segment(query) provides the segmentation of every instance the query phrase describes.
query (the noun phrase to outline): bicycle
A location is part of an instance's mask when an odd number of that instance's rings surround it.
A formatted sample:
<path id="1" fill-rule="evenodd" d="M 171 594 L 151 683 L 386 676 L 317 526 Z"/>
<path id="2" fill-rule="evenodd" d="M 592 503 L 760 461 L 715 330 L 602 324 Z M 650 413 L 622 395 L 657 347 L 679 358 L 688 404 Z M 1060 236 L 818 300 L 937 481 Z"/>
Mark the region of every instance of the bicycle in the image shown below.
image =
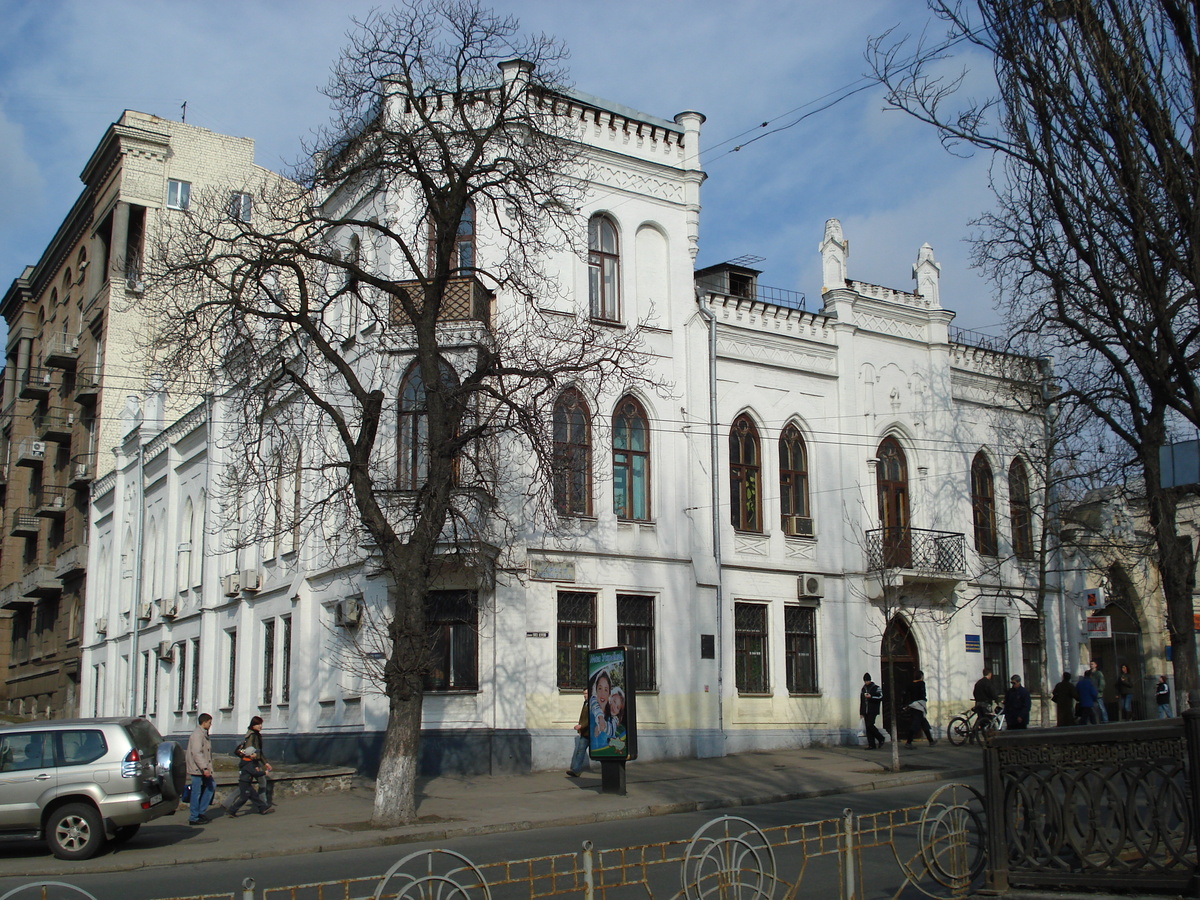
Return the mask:
<path id="1" fill-rule="evenodd" d="M 972 707 L 963 713 L 951 718 L 947 728 L 947 738 L 953 746 L 961 746 L 968 742 L 974 742 L 980 739 L 986 740 L 997 731 L 1004 729 L 1003 706 L 998 703 L 994 708 L 993 712 L 983 717 L 980 716 L 976 707 Z"/>

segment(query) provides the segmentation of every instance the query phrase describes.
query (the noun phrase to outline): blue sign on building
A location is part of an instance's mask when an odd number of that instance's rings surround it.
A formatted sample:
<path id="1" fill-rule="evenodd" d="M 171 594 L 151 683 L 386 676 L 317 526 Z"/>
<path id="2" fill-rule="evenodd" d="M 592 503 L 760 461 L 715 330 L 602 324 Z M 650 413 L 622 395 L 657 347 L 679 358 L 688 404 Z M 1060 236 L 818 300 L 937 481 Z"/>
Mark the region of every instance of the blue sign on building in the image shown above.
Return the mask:
<path id="1" fill-rule="evenodd" d="M 965 637 L 965 648 L 967 653 L 981 653 L 981 639 L 979 634 L 967 634 Z"/>

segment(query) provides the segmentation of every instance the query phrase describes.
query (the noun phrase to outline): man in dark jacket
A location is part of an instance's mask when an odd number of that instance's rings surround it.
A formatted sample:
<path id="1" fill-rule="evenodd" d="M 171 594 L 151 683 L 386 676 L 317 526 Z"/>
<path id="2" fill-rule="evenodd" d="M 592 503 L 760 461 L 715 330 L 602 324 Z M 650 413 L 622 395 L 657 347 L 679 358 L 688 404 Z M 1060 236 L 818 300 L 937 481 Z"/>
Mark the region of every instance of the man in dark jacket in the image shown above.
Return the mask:
<path id="1" fill-rule="evenodd" d="M 884 734 L 876 727 L 875 722 L 880 710 L 881 703 L 883 696 L 882 688 L 873 682 L 870 673 L 865 673 L 863 677 L 864 684 L 860 693 L 860 715 L 863 719 L 868 743 L 868 749 L 875 749 L 882 746 L 886 739 Z"/>
<path id="2" fill-rule="evenodd" d="M 1078 694 L 1075 686 L 1072 682 L 1070 672 L 1064 672 L 1062 681 L 1054 686 L 1052 694 L 1052 699 L 1057 708 L 1057 725 L 1061 727 L 1076 725 L 1074 708 L 1078 700 Z"/>
<path id="3" fill-rule="evenodd" d="M 1096 707 L 1099 703 L 1099 694 L 1092 677 L 1093 672 L 1089 670 L 1077 681 L 1076 688 L 1082 713 L 1081 724 L 1098 724 Z"/>
<path id="4" fill-rule="evenodd" d="M 1155 687 L 1155 696 L 1158 712 L 1158 718 L 1171 718 L 1171 713 L 1170 700 L 1171 702 L 1170 689 L 1166 675 L 1160 675 L 1158 682 Z"/>
<path id="5" fill-rule="evenodd" d="M 1024 729 L 1028 726 L 1031 709 L 1031 696 L 1029 691 L 1022 685 L 1020 676 L 1014 674 L 1011 678 L 1011 686 L 1006 693 L 1004 701 L 1004 715 L 1008 729 Z"/>
<path id="6" fill-rule="evenodd" d="M 994 714 L 995 705 L 1001 700 L 1001 693 L 1000 689 L 993 679 L 993 671 L 989 668 L 983 670 L 982 676 L 975 684 L 973 690 L 973 697 L 978 720 L 981 726 Z"/>

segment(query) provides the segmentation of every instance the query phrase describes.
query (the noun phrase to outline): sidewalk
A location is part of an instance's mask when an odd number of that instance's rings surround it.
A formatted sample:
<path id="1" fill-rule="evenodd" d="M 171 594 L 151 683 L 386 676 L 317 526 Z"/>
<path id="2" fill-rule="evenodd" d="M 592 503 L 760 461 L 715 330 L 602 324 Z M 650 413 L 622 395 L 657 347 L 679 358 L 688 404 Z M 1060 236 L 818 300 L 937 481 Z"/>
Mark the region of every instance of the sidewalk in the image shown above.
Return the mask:
<path id="1" fill-rule="evenodd" d="M 92 861 L 66 862 L 52 858 L 43 844 L 0 842 L 0 877 L 38 875 L 57 876 L 269 856 L 301 854 L 402 843 L 439 841 L 462 836 L 741 806 L 918 783 L 942 783 L 982 771 L 982 757 L 978 747 L 955 748 L 943 739 L 934 747 L 901 748 L 902 772 L 890 772 L 890 745 L 878 751 L 847 747 L 819 747 L 745 754 L 717 758 L 628 763 L 626 796 L 601 794 L 599 764 L 578 779 L 568 778 L 563 770 L 511 776 L 439 776 L 418 782 L 418 822 L 400 828 L 374 829 L 369 826 L 374 797 L 369 783 L 359 779 L 352 790 L 280 797 L 276 813 L 265 820 L 254 814 L 229 820 L 215 804 L 210 811 L 213 821 L 205 827 L 188 827 L 186 809 L 144 826 L 127 845 L 108 848 Z"/>

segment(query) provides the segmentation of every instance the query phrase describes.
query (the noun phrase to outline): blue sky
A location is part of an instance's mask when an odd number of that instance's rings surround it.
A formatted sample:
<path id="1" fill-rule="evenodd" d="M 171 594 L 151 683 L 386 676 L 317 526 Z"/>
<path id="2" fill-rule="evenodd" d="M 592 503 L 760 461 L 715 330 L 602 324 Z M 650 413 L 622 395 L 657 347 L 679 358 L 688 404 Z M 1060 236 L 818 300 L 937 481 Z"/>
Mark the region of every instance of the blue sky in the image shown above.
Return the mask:
<path id="1" fill-rule="evenodd" d="M 898 112 L 884 110 L 881 89 L 872 86 L 822 111 L 813 111 L 851 86 L 862 86 L 867 40 L 896 25 L 902 34 L 942 36 L 919 0 L 769 0 L 607 0 L 602 4 L 565 0 L 507 0 L 494 8 L 517 15 L 526 30 L 550 32 L 568 43 L 572 78 L 579 89 L 664 118 L 690 108 L 706 114 L 701 159 L 709 177 L 703 188 L 699 266 L 751 254 L 763 257 L 761 283 L 806 292 L 812 308 L 822 286 L 817 248 L 827 217 L 839 217 L 851 246 L 849 277 L 908 290 L 918 247 L 928 241 L 942 267 L 942 304 L 958 313 L 956 326 L 1001 333 L 988 282 L 969 267 L 969 222 L 990 206 L 987 158 L 955 158 L 942 149 L 933 132 Z M 175 119 L 187 101 L 187 122 L 257 141 L 256 162 L 281 171 L 299 154 L 299 139 L 327 120 L 328 104 L 320 92 L 354 14 L 364 16 L 375 4 L 358 0 L 206 0 L 0 0 L 0 237 L 0 278 L 5 286 L 37 259 L 83 187 L 77 177 L 106 128 L 126 107 Z M 803 120 L 732 153 L 731 147 L 807 114 Z M 986 90 L 987 59 L 955 61 L 971 65 Z"/>

